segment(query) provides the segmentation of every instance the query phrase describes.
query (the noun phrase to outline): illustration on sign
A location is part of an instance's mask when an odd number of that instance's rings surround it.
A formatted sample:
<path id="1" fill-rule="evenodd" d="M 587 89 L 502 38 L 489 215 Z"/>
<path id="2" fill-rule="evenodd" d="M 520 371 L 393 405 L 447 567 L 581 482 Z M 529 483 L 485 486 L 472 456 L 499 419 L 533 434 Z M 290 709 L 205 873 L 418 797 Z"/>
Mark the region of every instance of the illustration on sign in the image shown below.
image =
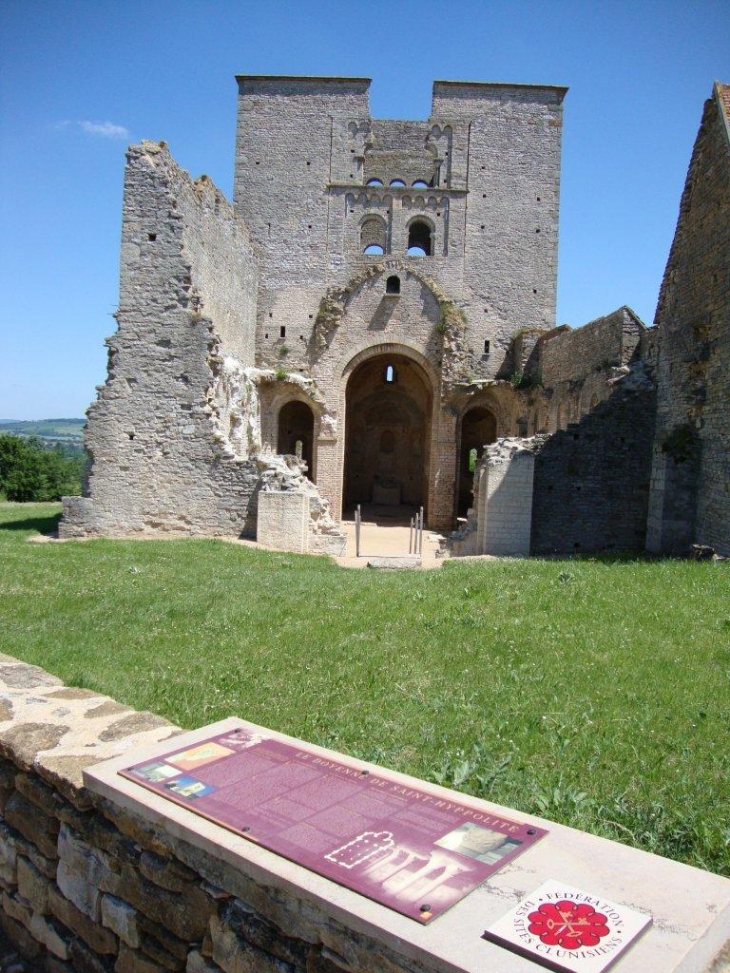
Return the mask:
<path id="1" fill-rule="evenodd" d="M 544 829 L 524 824 L 382 777 L 352 763 L 324 757 L 306 747 L 269 738 L 257 728 L 245 724 L 233 730 L 120 771 L 121 775 L 280 855 L 424 924 L 446 910 L 506 863 L 518 856 L 546 833 Z"/>
<path id="2" fill-rule="evenodd" d="M 489 928 L 483 937 L 529 957 L 554 970 L 572 973 L 603 973 L 652 921 L 650 917 L 599 896 L 579 890 L 551 879 Z"/>

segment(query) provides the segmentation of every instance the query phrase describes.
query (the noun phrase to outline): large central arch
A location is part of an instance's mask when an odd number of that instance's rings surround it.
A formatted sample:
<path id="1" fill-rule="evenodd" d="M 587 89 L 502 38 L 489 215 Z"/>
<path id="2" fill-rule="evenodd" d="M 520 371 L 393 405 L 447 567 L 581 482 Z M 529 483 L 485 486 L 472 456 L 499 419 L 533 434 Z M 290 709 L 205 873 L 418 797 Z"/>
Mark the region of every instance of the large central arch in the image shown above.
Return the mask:
<path id="1" fill-rule="evenodd" d="M 344 461 L 343 510 L 348 510 L 359 504 L 373 504 L 395 507 L 402 505 L 412 507 L 427 506 L 433 397 L 433 383 L 426 368 L 415 359 L 411 350 L 395 346 L 392 350 L 381 349 L 353 362 L 346 378 L 345 407 L 346 419 Z"/>

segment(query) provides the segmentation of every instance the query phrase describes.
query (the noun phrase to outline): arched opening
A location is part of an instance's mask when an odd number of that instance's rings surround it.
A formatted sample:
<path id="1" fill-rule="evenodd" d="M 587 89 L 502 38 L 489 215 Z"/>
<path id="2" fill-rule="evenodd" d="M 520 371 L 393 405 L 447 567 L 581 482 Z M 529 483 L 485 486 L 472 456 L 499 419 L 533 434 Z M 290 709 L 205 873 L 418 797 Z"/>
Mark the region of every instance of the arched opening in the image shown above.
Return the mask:
<path id="1" fill-rule="evenodd" d="M 412 186 L 414 188 L 429 188 L 429 184 L 425 180 L 420 179 L 413 181 Z"/>
<path id="2" fill-rule="evenodd" d="M 367 181 L 366 185 L 373 187 L 382 187 L 384 184 L 382 180 L 378 178 L 372 178 Z"/>
<path id="3" fill-rule="evenodd" d="M 402 188 L 406 187 L 405 181 L 399 178 L 391 180 L 390 185 L 391 187 Z"/>
<path id="4" fill-rule="evenodd" d="M 416 218 L 408 225 L 408 235 L 407 254 L 410 256 L 431 256 L 433 253 L 433 229 L 424 219 Z"/>
<path id="5" fill-rule="evenodd" d="M 385 220 L 381 217 L 373 215 L 364 218 L 361 223 L 360 228 L 360 244 L 365 254 L 381 255 L 385 253 L 387 240 L 387 226 Z"/>
<path id="6" fill-rule="evenodd" d="M 343 506 L 347 511 L 359 504 L 375 506 L 371 516 L 398 516 L 398 507 L 416 508 L 427 503 L 428 446 L 432 398 L 430 382 L 422 366 L 404 355 L 390 354 L 373 356 L 357 366 L 349 377 L 346 390 L 346 422 Z"/>
<path id="7" fill-rule="evenodd" d="M 277 443 L 277 453 L 284 455 L 293 455 L 303 460 L 307 465 L 307 475 L 313 481 L 315 473 L 313 466 L 314 419 L 313 411 L 306 403 L 299 401 L 291 401 L 281 408 L 278 418 Z"/>
<path id="8" fill-rule="evenodd" d="M 491 411 L 483 407 L 473 407 L 465 413 L 461 421 L 461 444 L 459 458 L 459 484 L 457 512 L 459 516 L 465 516 L 472 503 L 473 497 L 472 493 L 474 473 L 478 459 L 484 451 L 484 446 L 496 440 L 496 418 Z"/>
<path id="9" fill-rule="evenodd" d="M 401 290 L 401 285 L 400 278 L 396 275 L 390 275 L 386 281 L 386 294 L 400 294 Z"/>

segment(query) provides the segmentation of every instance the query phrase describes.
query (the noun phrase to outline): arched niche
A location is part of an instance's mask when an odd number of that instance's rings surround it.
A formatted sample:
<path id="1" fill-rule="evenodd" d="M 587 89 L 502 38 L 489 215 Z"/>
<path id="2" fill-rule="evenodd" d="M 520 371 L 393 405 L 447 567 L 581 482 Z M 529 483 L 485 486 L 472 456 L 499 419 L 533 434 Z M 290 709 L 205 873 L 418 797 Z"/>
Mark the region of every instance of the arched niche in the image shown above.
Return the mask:
<path id="1" fill-rule="evenodd" d="M 457 510 L 458 516 L 465 516 L 472 503 L 473 497 L 472 493 L 474 473 L 474 466 L 483 453 L 484 446 L 496 440 L 497 424 L 495 415 L 491 410 L 483 406 L 476 406 L 467 410 L 462 416 L 460 426 L 460 449 L 459 454 Z"/>
<path id="2" fill-rule="evenodd" d="M 310 480 L 314 480 L 315 473 L 313 462 L 314 428 L 314 415 L 311 408 L 304 402 L 296 400 L 284 404 L 278 413 L 277 434 L 277 452 L 282 455 L 294 455 L 304 460 L 307 465 L 307 474 Z"/>

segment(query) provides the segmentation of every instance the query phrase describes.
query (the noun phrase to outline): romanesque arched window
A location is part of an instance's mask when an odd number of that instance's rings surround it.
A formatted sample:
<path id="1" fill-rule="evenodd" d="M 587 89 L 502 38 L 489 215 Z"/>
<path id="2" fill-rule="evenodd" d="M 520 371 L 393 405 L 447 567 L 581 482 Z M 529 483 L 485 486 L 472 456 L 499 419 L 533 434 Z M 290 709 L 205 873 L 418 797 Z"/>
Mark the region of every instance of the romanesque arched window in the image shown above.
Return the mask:
<path id="1" fill-rule="evenodd" d="M 429 256 L 433 255 L 433 228 L 425 219 L 417 217 L 410 222 L 408 226 L 408 233 L 407 254 L 410 256 Z"/>
<path id="2" fill-rule="evenodd" d="M 387 234 L 387 226 L 385 221 L 382 217 L 375 215 L 365 216 L 360 225 L 360 242 L 363 252 L 370 255 L 381 255 L 386 252 Z"/>

